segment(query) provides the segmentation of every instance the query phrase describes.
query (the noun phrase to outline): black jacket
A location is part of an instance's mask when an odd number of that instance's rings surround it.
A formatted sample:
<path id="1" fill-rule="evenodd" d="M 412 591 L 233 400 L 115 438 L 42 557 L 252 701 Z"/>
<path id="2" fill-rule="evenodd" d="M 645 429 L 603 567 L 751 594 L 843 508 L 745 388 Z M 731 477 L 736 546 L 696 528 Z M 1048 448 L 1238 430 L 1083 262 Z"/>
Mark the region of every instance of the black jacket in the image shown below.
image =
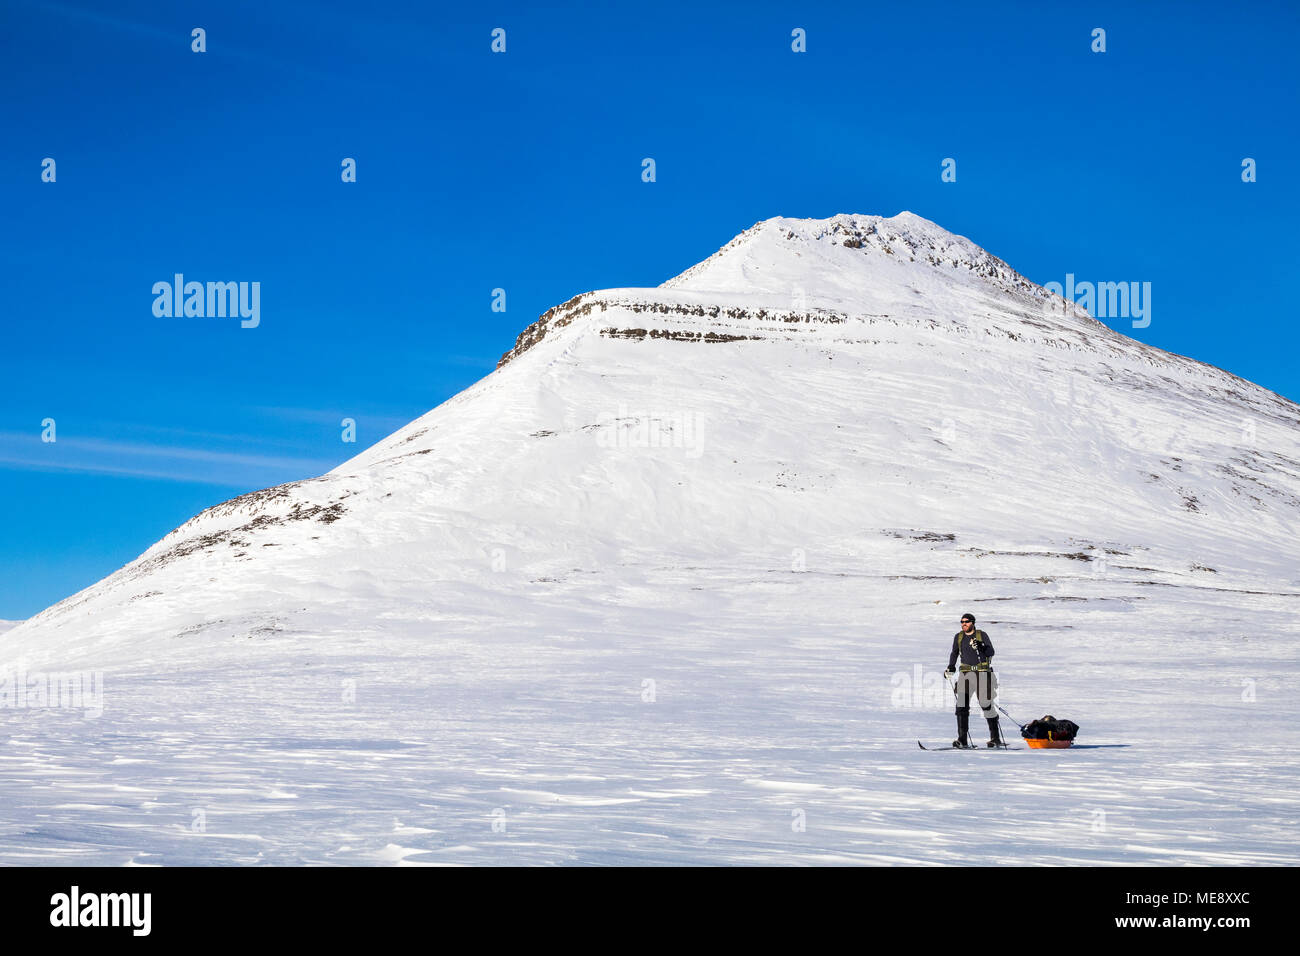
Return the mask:
<path id="1" fill-rule="evenodd" d="M 950 671 L 954 670 L 959 656 L 963 665 L 974 667 L 983 662 L 991 660 L 995 652 L 994 648 L 987 634 L 979 629 L 975 629 L 969 640 L 961 630 L 955 635 L 947 668 Z"/>

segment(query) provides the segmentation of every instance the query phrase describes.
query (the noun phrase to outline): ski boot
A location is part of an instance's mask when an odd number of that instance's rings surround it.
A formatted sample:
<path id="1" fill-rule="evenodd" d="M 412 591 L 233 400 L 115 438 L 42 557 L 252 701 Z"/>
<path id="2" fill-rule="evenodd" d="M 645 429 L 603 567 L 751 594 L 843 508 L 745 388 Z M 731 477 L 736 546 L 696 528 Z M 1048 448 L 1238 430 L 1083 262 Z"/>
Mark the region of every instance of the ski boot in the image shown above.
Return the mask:
<path id="1" fill-rule="evenodd" d="M 997 718 L 986 718 L 989 728 L 990 738 L 986 744 L 987 748 L 1005 747 L 1006 743 L 1001 737 L 999 723 Z"/>
<path id="2" fill-rule="evenodd" d="M 958 739 L 954 740 L 952 746 L 956 749 L 972 749 L 972 746 L 969 742 L 969 711 L 963 712 L 959 709 L 956 714 L 958 729 Z"/>

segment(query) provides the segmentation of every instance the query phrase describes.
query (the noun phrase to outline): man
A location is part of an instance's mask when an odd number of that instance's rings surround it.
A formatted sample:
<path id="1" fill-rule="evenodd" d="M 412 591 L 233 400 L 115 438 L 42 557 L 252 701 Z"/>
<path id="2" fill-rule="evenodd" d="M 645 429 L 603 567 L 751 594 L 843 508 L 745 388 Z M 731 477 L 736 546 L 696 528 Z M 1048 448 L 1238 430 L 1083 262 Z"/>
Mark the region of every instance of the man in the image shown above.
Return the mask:
<path id="1" fill-rule="evenodd" d="M 960 657 L 960 670 L 954 689 L 956 701 L 956 713 L 959 737 L 952 743 L 955 748 L 967 748 L 975 746 L 969 742 L 970 698 L 977 698 L 988 724 L 990 737 L 987 747 L 1006 746 L 1000 736 L 998 720 L 994 705 L 997 689 L 997 682 L 990 663 L 994 653 L 993 645 L 984 631 L 976 629 L 973 614 L 962 614 L 960 621 L 961 630 L 955 635 L 945 677 L 951 678 Z"/>

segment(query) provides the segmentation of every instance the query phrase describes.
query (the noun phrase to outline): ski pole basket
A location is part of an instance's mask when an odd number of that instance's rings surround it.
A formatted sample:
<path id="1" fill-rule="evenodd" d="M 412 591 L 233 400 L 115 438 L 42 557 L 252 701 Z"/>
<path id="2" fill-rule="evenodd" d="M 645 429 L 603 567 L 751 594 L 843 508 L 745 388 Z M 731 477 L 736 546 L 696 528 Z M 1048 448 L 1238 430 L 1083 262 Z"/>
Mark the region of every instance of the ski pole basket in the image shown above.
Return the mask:
<path id="1" fill-rule="evenodd" d="M 1024 726 L 1021 731 L 1027 746 L 1034 749 L 1059 749 L 1071 747 L 1079 729 L 1078 725 L 1071 721 L 1047 715 Z"/>

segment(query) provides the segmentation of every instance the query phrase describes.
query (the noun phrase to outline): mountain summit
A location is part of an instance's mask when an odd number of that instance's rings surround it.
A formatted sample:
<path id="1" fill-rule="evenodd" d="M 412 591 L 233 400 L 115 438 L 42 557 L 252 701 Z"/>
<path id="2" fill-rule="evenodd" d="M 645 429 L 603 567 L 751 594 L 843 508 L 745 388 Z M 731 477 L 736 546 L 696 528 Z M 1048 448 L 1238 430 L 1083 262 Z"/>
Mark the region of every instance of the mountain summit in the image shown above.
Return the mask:
<path id="1" fill-rule="evenodd" d="M 377 633 L 411 619 L 460 620 L 482 629 L 535 602 L 588 607 L 638 594 L 669 608 L 691 603 L 689 576 L 656 577 L 666 569 L 709 568 L 764 578 L 797 565 L 872 575 L 878 584 L 861 601 L 884 600 L 899 576 L 1051 583 L 1056 588 L 1197 586 L 1266 589 L 1296 586 L 1300 505 L 1300 408 L 1220 369 L 1146 346 L 1109 329 L 971 242 L 909 212 L 889 218 L 846 214 L 823 220 L 766 219 L 706 259 L 656 288 L 585 292 L 550 310 L 525 330 L 491 375 L 323 476 L 246 494 L 203 511 L 111 576 L 30 619 L 3 638 L 4 655 L 14 660 L 141 661 L 198 644 L 358 631 Z"/>
<path id="2" fill-rule="evenodd" d="M 968 240 L 908 211 L 891 218 L 841 214 L 825 220 L 770 218 L 742 232 L 712 256 L 659 287 L 744 295 L 768 293 L 789 296 L 792 286 L 807 282 L 814 275 L 824 281 L 812 292 L 820 303 L 853 305 L 883 281 L 889 283 L 881 266 L 891 261 L 895 264 L 922 262 L 938 269 L 951 269 L 981 276 L 1028 293 L 1037 288 L 1001 261 Z M 876 252 L 893 259 L 878 259 Z"/>
<path id="3" fill-rule="evenodd" d="M 787 327 L 799 323 L 813 328 L 842 323 L 851 316 L 868 318 L 892 315 L 926 321 L 940 320 L 967 327 L 1012 309 L 1036 314 L 1039 327 L 1104 335 L 1108 330 L 1081 309 L 1024 278 L 1002 261 L 966 239 L 910 212 L 891 217 L 840 215 L 825 220 L 771 218 L 744 231 L 711 256 L 652 290 L 612 290 L 581 295 L 551 310 L 519 336 L 514 349 L 503 356 L 502 365 L 544 337 L 550 329 L 567 323 L 578 309 L 585 315 L 617 300 L 659 303 L 674 310 L 724 302 L 747 321 L 737 330 L 726 323 L 726 312 L 708 315 L 718 327 L 709 341 L 734 341 L 739 333 L 762 333 L 763 318 L 779 315 Z M 933 293 L 949 293 L 952 307 L 945 312 L 917 299 Z M 710 330 L 699 329 L 703 341 Z"/>

